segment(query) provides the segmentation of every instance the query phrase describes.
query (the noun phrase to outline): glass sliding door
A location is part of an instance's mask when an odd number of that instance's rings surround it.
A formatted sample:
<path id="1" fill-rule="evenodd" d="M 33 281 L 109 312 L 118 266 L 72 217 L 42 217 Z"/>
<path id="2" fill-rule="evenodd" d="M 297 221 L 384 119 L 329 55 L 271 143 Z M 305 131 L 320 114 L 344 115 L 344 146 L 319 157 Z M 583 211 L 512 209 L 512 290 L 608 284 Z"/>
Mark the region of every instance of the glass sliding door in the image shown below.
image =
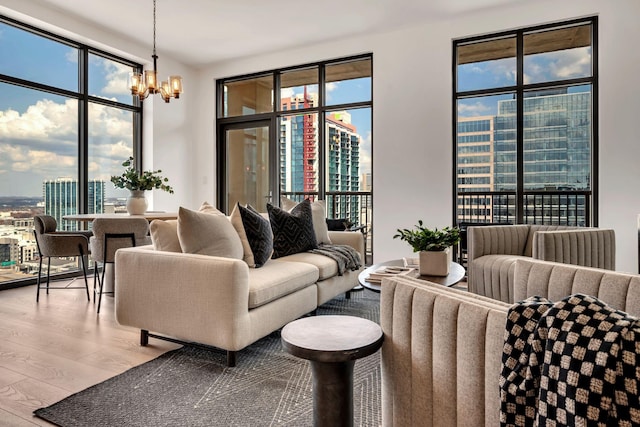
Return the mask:
<path id="1" fill-rule="evenodd" d="M 273 193 L 271 174 L 270 161 L 273 151 L 270 144 L 270 126 L 269 121 L 263 121 L 231 126 L 223 128 L 222 133 L 226 156 L 225 162 L 226 176 L 226 187 L 225 192 L 227 213 L 231 212 L 236 203 L 249 204 L 260 212 L 266 212 L 266 204 L 271 201 Z"/>

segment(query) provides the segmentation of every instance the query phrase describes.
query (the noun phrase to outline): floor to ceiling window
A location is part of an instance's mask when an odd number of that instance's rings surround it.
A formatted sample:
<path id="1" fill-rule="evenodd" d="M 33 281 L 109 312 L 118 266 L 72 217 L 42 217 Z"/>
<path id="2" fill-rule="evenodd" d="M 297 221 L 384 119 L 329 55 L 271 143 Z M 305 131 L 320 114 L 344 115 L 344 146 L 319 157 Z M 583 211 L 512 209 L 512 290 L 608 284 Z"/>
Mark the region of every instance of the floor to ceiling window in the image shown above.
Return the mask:
<path id="1" fill-rule="evenodd" d="M 371 226 L 371 204 L 372 74 L 372 55 L 363 55 L 218 80 L 218 157 L 219 207 L 229 212 L 236 203 L 249 204 L 264 212 L 268 201 L 279 205 L 278 196 L 284 196 L 297 200 L 306 198 L 327 200 L 327 217 L 344 219 L 355 225 Z"/>
<path id="2" fill-rule="evenodd" d="M 123 161 L 140 151 L 141 137 L 140 127 L 142 111 L 140 103 L 133 98 L 128 89 L 129 74 L 141 66 L 85 45 L 0 16 L 0 288 L 33 282 L 38 266 L 38 255 L 33 233 L 33 215 L 46 214 L 56 218 L 60 230 L 75 230 L 79 224 L 62 219 L 67 214 L 115 211 L 124 206 L 125 191 L 116 189 L 110 182 L 110 176 L 121 173 Z M 51 274 L 74 272 L 78 267 L 77 259 L 52 260 Z"/>
<path id="3" fill-rule="evenodd" d="M 456 195 L 456 222 L 559 224 L 585 226 L 597 225 L 597 18 L 594 17 L 454 41 L 454 135 Z"/>

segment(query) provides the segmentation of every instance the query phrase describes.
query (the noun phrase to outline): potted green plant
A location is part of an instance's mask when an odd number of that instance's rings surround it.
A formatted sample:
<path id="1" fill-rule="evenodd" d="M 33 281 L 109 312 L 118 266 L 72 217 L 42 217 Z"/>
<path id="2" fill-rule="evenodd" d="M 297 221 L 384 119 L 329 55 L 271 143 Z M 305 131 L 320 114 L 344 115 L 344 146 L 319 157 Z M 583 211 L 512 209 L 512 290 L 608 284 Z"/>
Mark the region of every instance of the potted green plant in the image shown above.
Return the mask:
<path id="1" fill-rule="evenodd" d="M 460 230 L 456 227 L 445 227 L 441 229 L 430 229 L 424 226 L 420 219 L 414 229 L 398 229 L 397 234 L 392 237 L 397 238 L 410 244 L 414 252 L 419 252 L 419 270 L 421 275 L 444 276 L 448 275 L 452 257 L 452 253 L 450 247 L 459 243 L 460 239 Z"/>
<path id="2" fill-rule="evenodd" d="M 168 183 L 168 178 L 160 176 L 161 170 L 138 172 L 134 166 L 134 158 L 130 157 L 121 164 L 125 169 L 121 175 L 117 176 L 111 176 L 110 180 L 116 188 L 128 189 L 131 192 L 126 205 L 128 213 L 132 215 L 140 215 L 145 213 L 148 205 L 144 192 L 155 189 L 159 189 L 170 193 L 174 192 L 172 187 Z"/>

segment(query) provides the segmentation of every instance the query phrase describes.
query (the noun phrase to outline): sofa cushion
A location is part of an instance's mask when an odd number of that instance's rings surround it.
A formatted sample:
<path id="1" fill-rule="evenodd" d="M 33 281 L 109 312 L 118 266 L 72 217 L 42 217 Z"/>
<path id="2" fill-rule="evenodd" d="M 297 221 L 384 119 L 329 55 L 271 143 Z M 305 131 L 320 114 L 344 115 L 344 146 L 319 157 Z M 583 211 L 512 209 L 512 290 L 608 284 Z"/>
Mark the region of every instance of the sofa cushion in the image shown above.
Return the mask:
<path id="1" fill-rule="evenodd" d="M 311 203 L 313 226 L 316 238 L 317 244 L 330 244 L 332 243 L 328 234 L 328 226 L 326 222 L 326 200 L 316 200 Z M 283 209 L 290 212 L 298 203 L 286 197 L 282 196 L 281 199 L 281 205 Z"/>
<path id="2" fill-rule="evenodd" d="M 284 261 L 306 263 L 317 267 L 319 271 L 319 280 L 321 281 L 332 277 L 338 275 L 338 266 L 336 261 L 326 256 L 307 252 L 303 252 L 301 253 L 294 254 L 278 259 Z"/>
<path id="3" fill-rule="evenodd" d="M 252 207 L 248 205 L 244 207 L 237 203 L 230 216 L 230 220 L 237 232 L 243 244 L 244 256 L 244 260 L 251 268 L 260 268 L 270 258 L 273 252 L 273 239 L 272 232 L 269 220 L 265 218 Z"/>
<path id="4" fill-rule="evenodd" d="M 267 208 L 273 233 L 273 258 L 276 258 L 317 248 L 317 243 L 313 226 L 311 206 L 311 202 L 307 199 L 300 203 L 289 212 L 267 203 Z"/>
<path id="5" fill-rule="evenodd" d="M 150 224 L 150 234 L 154 249 L 159 251 L 178 252 L 182 252 L 182 248 L 181 248 L 177 230 L 178 224 L 178 220 L 153 220 Z"/>
<path id="6" fill-rule="evenodd" d="M 319 276 L 318 269 L 312 265 L 299 262 L 289 262 L 278 260 L 268 260 L 262 268 L 256 269 L 249 269 L 249 310 L 263 305 L 308 286 L 315 284 Z"/>
<path id="7" fill-rule="evenodd" d="M 197 212 L 180 206 L 178 214 L 178 236 L 183 253 L 189 253 L 232 258 L 239 259 L 243 259 L 244 253 L 242 243 L 234 227 L 224 214 L 216 214 Z"/>

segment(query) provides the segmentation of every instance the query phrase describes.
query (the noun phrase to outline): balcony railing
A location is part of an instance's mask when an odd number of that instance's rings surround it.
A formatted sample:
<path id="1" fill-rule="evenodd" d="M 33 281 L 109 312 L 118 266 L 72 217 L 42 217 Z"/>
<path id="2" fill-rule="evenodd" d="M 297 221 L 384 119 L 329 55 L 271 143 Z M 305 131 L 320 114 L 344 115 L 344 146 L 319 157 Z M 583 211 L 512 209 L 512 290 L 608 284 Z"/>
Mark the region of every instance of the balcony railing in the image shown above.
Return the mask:
<path id="1" fill-rule="evenodd" d="M 458 203 L 457 216 L 458 222 L 516 223 L 550 225 L 591 226 L 591 191 L 550 191 L 541 190 L 523 192 L 522 210 L 518 213 L 516 191 L 464 192 L 458 192 Z"/>
<path id="2" fill-rule="evenodd" d="M 372 193 L 361 191 L 327 191 L 325 197 L 327 208 L 327 218 L 334 219 L 344 218 L 352 224 L 352 229 L 361 230 L 365 236 L 365 247 L 366 263 L 370 264 L 373 256 L 372 249 L 373 248 L 372 241 L 373 234 L 372 223 Z M 295 201 L 301 201 L 306 198 L 313 200 L 319 199 L 318 192 L 281 192 L 281 194 Z"/>

